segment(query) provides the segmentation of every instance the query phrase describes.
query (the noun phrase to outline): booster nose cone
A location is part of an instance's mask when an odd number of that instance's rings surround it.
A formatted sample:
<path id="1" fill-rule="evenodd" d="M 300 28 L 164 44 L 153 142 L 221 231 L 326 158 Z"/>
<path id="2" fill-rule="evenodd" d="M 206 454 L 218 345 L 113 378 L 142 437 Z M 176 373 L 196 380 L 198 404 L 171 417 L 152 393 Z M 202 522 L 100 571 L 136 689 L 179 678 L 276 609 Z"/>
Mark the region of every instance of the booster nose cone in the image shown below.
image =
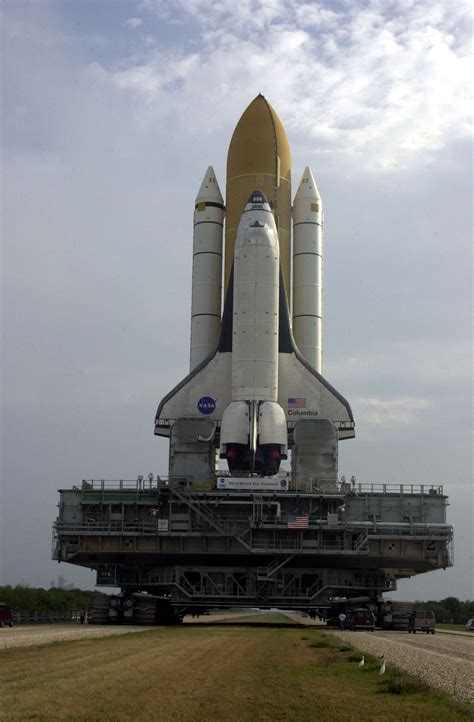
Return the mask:
<path id="1" fill-rule="evenodd" d="M 223 199 L 216 177 L 213 167 L 209 166 L 205 174 L 195 200 L 196 206 L 199 204 L 214 205 L 223 209 Z"/>
<path id="2" fill-rule="evenodd" d="M 310 167 L 307 166 L 304 171 L 295 197 L 295 202 L 302 199 L 310 199 L 317 202 L 321 200 L 320 194 L 317 185 Z"/>

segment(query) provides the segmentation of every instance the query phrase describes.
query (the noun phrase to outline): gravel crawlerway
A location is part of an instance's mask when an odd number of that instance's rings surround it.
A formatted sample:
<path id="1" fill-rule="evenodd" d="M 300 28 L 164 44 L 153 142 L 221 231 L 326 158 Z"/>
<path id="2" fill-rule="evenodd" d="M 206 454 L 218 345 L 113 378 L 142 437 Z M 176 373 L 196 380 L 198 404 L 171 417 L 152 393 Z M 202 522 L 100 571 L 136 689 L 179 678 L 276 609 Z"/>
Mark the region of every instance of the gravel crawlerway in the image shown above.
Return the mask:
<path id="1" fill-rule="evenodd" d="M 335 630 L 338 636 L 363 652 L 377 656 L 384 655 L 388 671 L 391 665 L 423 679 L 433 686 L 445 690 L 462 701 L 474 701 L 474 639 L 465 638 L 460 636 L 442 635 L 429 636 L 423 634 L 411 635 L 401 632 L 342 632 Z"/>
<path id="2" fill-rule="evenodd" d="M 148 627 L 129 626 L 117 627 L 105 625 L 87 625 L 60 624 L 56 625 L 18 626 L 11 628 L 0 629 L 0 649 L 19 647 L 27 647 L 55 642 L 89 638 L 97 638 L 134 632 L 141 632 L 146 631 Z"/>

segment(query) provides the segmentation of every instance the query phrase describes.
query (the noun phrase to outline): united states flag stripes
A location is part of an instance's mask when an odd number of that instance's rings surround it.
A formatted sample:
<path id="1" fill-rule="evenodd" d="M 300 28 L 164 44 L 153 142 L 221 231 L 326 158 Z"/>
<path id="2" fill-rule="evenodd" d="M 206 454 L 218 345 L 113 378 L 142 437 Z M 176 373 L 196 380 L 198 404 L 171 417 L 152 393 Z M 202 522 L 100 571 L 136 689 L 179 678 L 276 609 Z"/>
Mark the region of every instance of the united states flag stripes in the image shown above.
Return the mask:
<path id="1" fill-rule="evenodd" d="M 295 529 L 308 528 L 309 520 L 308 515 L 301 515 L 295 516 L 289 515 L 287 525 L 289 529 Z"/>
<path id="2" fill-rule="evenodd" d="M 306 398 L 303 398 L 292 397 L 288 398 L 288 408 L 296 409 L 301 408 L 306 408 Z"/>

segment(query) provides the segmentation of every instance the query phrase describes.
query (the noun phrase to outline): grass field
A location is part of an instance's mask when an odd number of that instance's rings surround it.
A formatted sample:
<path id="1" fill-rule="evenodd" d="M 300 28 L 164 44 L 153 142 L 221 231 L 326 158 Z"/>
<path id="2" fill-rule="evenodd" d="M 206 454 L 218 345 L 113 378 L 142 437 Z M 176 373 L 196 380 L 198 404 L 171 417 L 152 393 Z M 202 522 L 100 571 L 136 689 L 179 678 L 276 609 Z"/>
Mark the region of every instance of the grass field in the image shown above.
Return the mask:
<path id="1" fill-rule="evenodd" d="M 446 630 L 461 631 L 465 632 L 465 625 L 463 624 L 438 623 L 435 626 L 441 630 L 446 629 Z M 473 632 L 473 636 L 474 638 L 474 634 Z"/>
<path id="2" fill-rule="evenodd" d="M 137 720 L 154 720 L 166 722 L 315 722 L 381 721 L 386 722 L 442 722 L 472 719 L 468 712 L 444 695 L 431 691 L 419 680 L 389 671 L 382 679 L 378 673 L 379 661 L 368 658 L 362 670 L 358 666 L 359 654 L 341 640 L 326 633 L 307 628 L 225 627 L 201 625 L 152 630 L 118 637 L 49 644 L 41 647 L 17 648 L 0 652 L 0 718 L 7 720 L 54 720 L 130 722 Z"/>

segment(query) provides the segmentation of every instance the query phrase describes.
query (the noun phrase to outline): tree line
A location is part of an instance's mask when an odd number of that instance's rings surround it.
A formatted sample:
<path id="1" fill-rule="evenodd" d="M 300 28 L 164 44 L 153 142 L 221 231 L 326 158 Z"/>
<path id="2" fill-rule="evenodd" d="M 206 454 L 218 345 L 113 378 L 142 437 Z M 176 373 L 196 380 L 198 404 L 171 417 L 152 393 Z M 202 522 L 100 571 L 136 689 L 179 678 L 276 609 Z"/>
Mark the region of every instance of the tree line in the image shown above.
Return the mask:
<path id="1" fill-rule="evenodd" d="M 97 592 L 78 589 L 66 589 L 58 587 L 53 587 L 49 589 L 31 587 L 23 585 L 17 585 L 15 586 L 0 586 L 0 603 L 6 603 L 14 612 L 70 612 L 77 611 L 88 606 L 91 596 Z"/>
<path id="2" fill-rule="evenodd" d="M 455 597 L 448 597 L 439 601 L 432 600 L 424 602 L 419 601 L 415 602 L 415 609 L 430 610 L 434 612 L 437 623 L 444 623 L 465 624 L 469 619 L 474 618 L 474 601 L 470 600 L 462 601 Z"/>

